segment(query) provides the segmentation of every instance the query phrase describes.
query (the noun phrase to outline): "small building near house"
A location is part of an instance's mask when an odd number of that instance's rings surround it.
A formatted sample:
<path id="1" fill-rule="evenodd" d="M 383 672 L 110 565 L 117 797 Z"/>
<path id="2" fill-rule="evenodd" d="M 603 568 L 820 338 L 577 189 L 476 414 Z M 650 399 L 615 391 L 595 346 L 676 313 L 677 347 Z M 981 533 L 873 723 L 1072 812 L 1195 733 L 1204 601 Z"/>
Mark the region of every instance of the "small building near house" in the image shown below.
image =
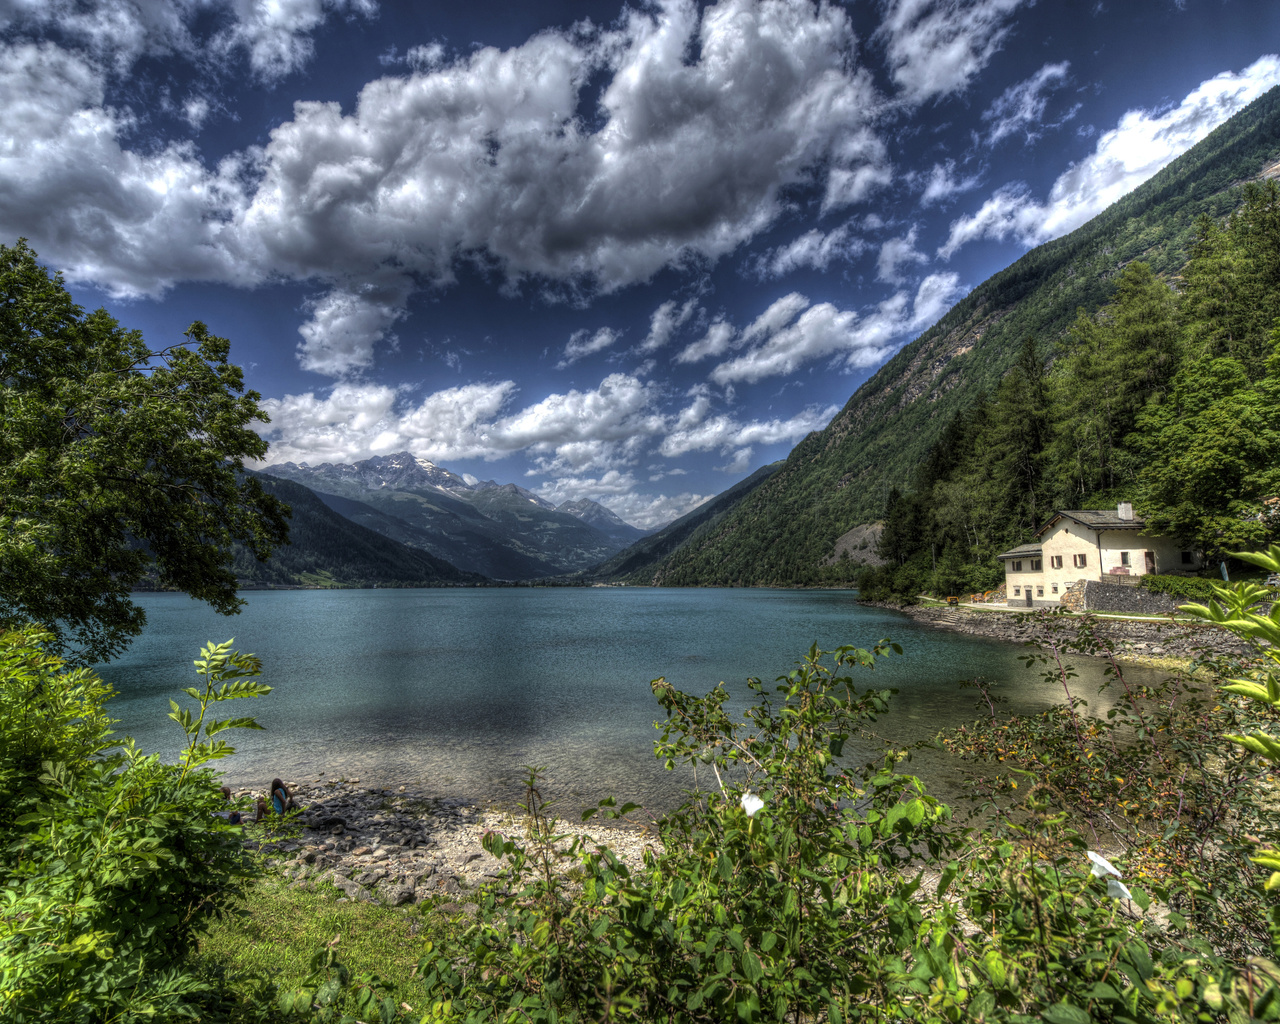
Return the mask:
<path id="1" fill-rule="evenodd" d="M 1171 573 L 1196 570 L 1201 564 L 1198 552 L 1187 550 L 1171 538 L 1147 534 L 1143 518 L 1134 515 L 1131 503 L 1121 502 L 1115 510 L 1056 510 L 1036 532 L 1033 541 L 996 556 L 1004 563 L 1008 606 L 1057 605 L 1069 585 L 1081 580 L 1104 581 L 1153 573 Z"/>

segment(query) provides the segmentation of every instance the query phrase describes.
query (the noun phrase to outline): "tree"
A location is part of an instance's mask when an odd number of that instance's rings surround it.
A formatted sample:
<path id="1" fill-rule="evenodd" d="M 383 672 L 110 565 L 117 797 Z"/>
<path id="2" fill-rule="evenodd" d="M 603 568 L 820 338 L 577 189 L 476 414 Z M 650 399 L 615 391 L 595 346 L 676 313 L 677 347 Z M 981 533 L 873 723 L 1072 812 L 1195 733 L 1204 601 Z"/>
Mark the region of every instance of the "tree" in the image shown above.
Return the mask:
<path id="1" fill-rule="evenodd" d="M 130 601 L 130 590 L 151 573 L 161 586 L 177 588 L 229 615 L 241 605 L 231 567 L 233 541 L 240 541 L 259 559 L 287 540 L 287 507 L 243 472 L 243 458 L 262 459 L 269 445 L 247 425 L 268 419 L 258 406 L 259 393 L 244 390 L 241 370 L 228 362 L 229 344 L 196 321 L 181 344 L 151 352 L 138 331 L 125 330 L 102 309 L 88 314 L 73 302 L 57 273 L 51 277 L 22 239 L 12 248 L 0 244 L 0 625 L 36 620 L 53 632 L 61 649 L 86 662 L 116 657 L 145 624 L 145 613 Z"/>

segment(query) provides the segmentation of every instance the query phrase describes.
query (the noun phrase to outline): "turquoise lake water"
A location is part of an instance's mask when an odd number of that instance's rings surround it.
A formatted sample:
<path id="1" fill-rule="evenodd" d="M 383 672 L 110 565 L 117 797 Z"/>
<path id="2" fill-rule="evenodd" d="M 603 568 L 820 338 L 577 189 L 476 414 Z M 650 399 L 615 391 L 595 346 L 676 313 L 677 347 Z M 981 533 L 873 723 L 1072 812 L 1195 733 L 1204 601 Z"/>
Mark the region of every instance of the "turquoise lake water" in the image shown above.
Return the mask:
<path id="1" fill-rule="evenodd" d="M 175 755 L 182 733 L 166 716 L 179 688 L 198 682 L 191 664 L 202 644 L 235 637 L 237 647 L 263 658 L 263 680 L 276 688 L 267 698 L 224 705 L 231 715 L 254 714 L 267 731 L 225 734 L 239 751 L 222 765 L 231 784 L 261 786 L 273 776 L 310 779 L 320 771 L 382 785 L 414 784 L 441 795 L 507 800 L 517 794 L 524 764 L 546 765 L 550 791 L 580 805 L 611 793 L 655 809 L 672 806 L 689 778 L 663 770 L 651 753 L 659 711 L 649 681 L 663 675 L 680 689 L 701 694 L 722 680 L 739 700 L 750 675 L 770 680 L 790 669 L 814 641 L 826 650 L 844 643 L 867 647 L 888 636 L 905 649 L 859 681 L 862 687 L 899 689 L 876 730 L 896 743 L 909 743 L 974 717 L 975 691 L 958 689 L 957 681 L 980 675 L 1003 682 L 1013 710 L 1032 711 L 1063 699 L 1061 685 L 1046 683 L 1020 663 L 1021 646 L 930 628 L 894 611 L 861 606 L 851 592 L 741 589 L 514 588 L 255 592 L 239 616 L 225 618 L 181 594 L 135 594 L 148 615 L 148 627 L 123 658 L 100 669 L 120 694 L 111 704 L 117 732 L 134 736 L 144 748 Z M 1075 692 L 1093 698 L 1101 678 L 1101 664 L 1080 658 Z M 946 790 L 946 766 L 926 756 L 910 768 Z"/>

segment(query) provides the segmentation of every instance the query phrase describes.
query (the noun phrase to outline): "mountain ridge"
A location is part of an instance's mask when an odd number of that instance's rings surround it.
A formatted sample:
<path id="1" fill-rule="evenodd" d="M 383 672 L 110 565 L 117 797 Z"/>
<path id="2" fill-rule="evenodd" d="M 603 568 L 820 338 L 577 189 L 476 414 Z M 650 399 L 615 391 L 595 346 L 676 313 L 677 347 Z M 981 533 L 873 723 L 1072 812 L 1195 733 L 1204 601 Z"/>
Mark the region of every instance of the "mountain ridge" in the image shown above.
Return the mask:
<path id="1" fill-rule="evenodd" d="M 1026 338 L 1039 338 L 1050 356 L 1080 307 L 1094 312 L 1110 299 L 1119 270 L 1140 257 L 1164 276 L 1174 276 L 1185 263 L 1199 217 L 1221 218 L 1239 203 L 1241 184 L 1274 170 L 1280 150 L 1280 86 L 1259 98 L 1138 188 L 1068 235 L 1040 245 L 982 283 L 859 387 L 827 427 L 802 439 L 780 469 L 744 498 L 696 546 L 682 544 L 655 567 L 652 582 L 661 585 L 803 585 L 848 581 L 838 566 L 823 569 L 839 537 L 882 516 L 891 489 L 908 487 L 912 472 L 955 415 L 991 391 L 1013 365 Z"/>
<path id="2" fill-rule="evenodd" d="M 528 580 L 572 574 L 606 559 L 644 534 L 600 504 L 578 502 L 566 511 L 516 483 L 471 482 L 445 468 L 406 451 L 349 463 L 297 464 L 289 462 L 267 466 L 262 471 L 309 488 L 330 508 L 359 524 L 412 547 L 421 549 L 461 569 L 498 580 Z"/>

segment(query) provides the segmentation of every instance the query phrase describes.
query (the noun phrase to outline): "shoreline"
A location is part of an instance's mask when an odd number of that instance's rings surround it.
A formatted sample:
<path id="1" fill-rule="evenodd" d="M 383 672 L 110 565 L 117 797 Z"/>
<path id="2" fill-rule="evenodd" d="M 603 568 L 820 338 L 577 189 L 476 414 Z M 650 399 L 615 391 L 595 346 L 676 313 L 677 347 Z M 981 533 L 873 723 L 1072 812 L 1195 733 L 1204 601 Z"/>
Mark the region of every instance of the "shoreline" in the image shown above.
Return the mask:
<path id="1" fill-rule="evenodd" d="M 1186 667 L 1192 660 L 1206 655 L 1250 656 L 1253 652 L 1251 646 L 1212 624 L 1174 620 L 1161 621 L 1148 619 L 1105 618 L 1090 614 L 1096 637 L 1113 643 L 1117 660 L 1125 663 L 1163 667 Z M 864 605 L 897 611 L 922 624 L 951 631 L 1044 648 L 1044 618 L 1012 610 L 994 609 L 979 610 L 971 607 L 896 606 L 888 603 L 865 601 Z M 1073 637 L 1084 616 L 1054 616 L 1050 621 Z M 1082 653 L 1069 643 L 1063 649 L 1071 653 Z"/>
<path id="2" fill-rule="evenodd" d="M 301 835 L 273 836 L 272 827 L 278 820 L 272 815 L 245 827 L 245 848 L 264 855 L 268 870 L 294 889 L 313 889 L 325 883 L 341 891 L 339 902 L 377 902 L 396 907 L 446 898 L 437 908 L 447 913 L 468 913 L 476 909 L 468 895 L 483 885 L 496 881 L 503 865 L 482 848 L 483 835 L 491 830 L 518 839 L 527 833 L 523 812 L 460 798 L 438 797 L 404 785 L 394 788 L 362 785 L 360 779 L 317 778 L 307 781 L 285 782 L 301 809 L 289 833 L 301 829 Z M 656 835 L 643 822 L 599 820 L 586 824 L 561 820 L 556 820 L 555 833 L 599 839 L 634 869 L 642 864 L 645 847 L 656 844 Z M 234 797 L 257 797 L 260 791 L 236 788 Z"/>

